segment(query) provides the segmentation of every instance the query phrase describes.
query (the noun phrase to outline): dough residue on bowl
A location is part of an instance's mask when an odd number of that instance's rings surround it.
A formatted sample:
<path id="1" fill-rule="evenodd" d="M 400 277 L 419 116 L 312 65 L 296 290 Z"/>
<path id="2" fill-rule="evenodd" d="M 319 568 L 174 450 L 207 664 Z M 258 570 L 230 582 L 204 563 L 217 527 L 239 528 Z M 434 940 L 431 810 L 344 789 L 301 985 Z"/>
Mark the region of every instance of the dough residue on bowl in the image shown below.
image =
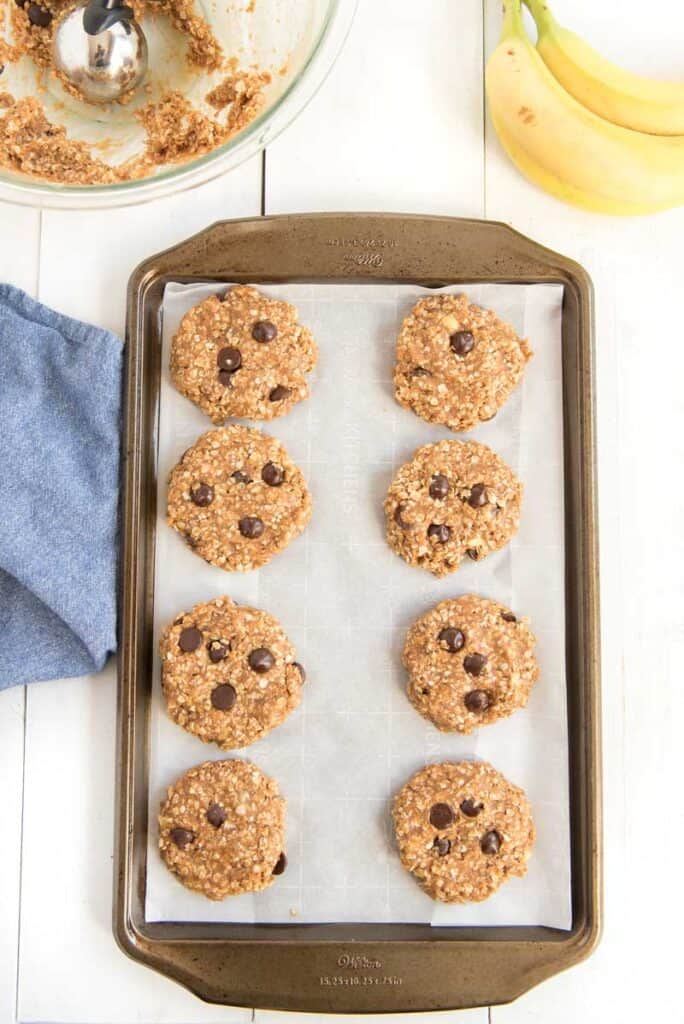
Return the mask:
<path id="1" fill-rule="evenodd" d="M 218 148 L 243 129 L 265 108 L 264 90 L 272 79 L 269 71 L 240 70 L 235 57 L 226 58 L 209 24 L 195 12 L 192 0 L 129 0 L 139 20 L 146 14 L 166 16 L 187 41 L 187 64 L 199 73 L 224 71 L 225 75 L 205 96 L 206 111 L 193 104 L 180 90 L 168 89 L 133 114 L 144 130 L 143 151 L 123 163 L 112 165 L 93 152 L 95 147 L 82 140 L 70 138 L 65 127 L 49 117 L 42 102 L 35 96 L 16 97 L 8 90 L 0 92 L 0 167 L 33 178 L 64 185 L 105 185 L 148 178 L 160 165 L 186 162 Z M 40 4 L 25 0 L 9 0 L 12 40 L 0 39 L 0 77 L 5 67 L 27 56 L 38 68 L 57 76 L 70 93 L 77 94 L 52 65 L 51 52 L 53 32 L 61 17 L 75 6 L 71 0 L 40 0 Z M 132 97 L 130 93 L 118 102 L 125 103 Z"/>

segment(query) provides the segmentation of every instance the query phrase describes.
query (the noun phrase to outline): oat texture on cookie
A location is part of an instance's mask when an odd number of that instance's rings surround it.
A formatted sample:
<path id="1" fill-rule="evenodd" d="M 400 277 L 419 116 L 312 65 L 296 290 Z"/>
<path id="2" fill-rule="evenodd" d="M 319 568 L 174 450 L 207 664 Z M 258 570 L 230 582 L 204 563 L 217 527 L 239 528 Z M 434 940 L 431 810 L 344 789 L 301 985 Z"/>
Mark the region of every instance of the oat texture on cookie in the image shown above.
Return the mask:
<path id="1" fill-rule="evenodd" d="M 414 707 L 440 730 L 465 733 L 508 716 L 526 705 L 532 688 L 539 675 L 539 668 L 534 654 L 535 640 L 527 622 L 499 603 L 471 594 L 442 601 L 412 624 L 407 634 L 402 659 L 409 676 L 408 695 Z"/>
<path id="2" fill-rule="evenodd" d="M 511 876 L 524 876 L 535 841 L 535 832 L 530 805 L 523 791 L 486 762 L 461 761 L 431 764 L 421 769 L 407 782 L 394 799 L 392 812 L 396 839 L 402 864 L 415 877 L 426 893 L 434 899 L 449 903 L 479 902 L 488 898 Z"/>
<path id="3" fill-rule="evenodd" d="M 265 889 L 285 868 L 285 802 L 279 793 L 277 783 L 253 764 L 243 760 L 208 761 L 190 769 L 170 787 L 159 814 L 159 849 L 164 862 L 183 885 L 213 900 Z"/>
<path id="4" fill-rule="evenodd" d="M 399 403 L 429 422 L 444 425 L 457 432 L 470 431 L 479 423 L 492 419 L 519 382 L 532 352 L 526 340 L 519 338 L 513 328 L 491 311 L 469 303 L 466 296 L 444 294 L 421 299 L 403 322 L 397 341 L 394 377 L 395 394 Z"/>
<path id="5" fill-rule="evenodd" d="M 177 389 L 202 409 L 215 423 L 220 424 L 232 417 L 268 420 L 285 414 L 309 395 L 308 375 L 317 363 L 317 346 L 310 331 L 299 323 L 296 307 L 287 302 L 269 298 L 253 287 L 236 285 L 220 296 L 210 296 L 190 309 L 185 315 L 172 341 L 171 354 L 171 375 Z"/>
<path id="6" fill-rule="evenodd" d="M 464 557 L 478 560 L 505 545 L 518 530 L 523 485 L 498 454 L 485 445 L 471 441 L 445 440 L 419 448 L 411 459 L 398 470 L 390 486 L 384 505 L 387 524 L 387 537 L 390 547 L 411 565 L 425 568 L 438 577 L 457 570 Z"/>
<path id="7" fill-rule="evenodd" d="M 245 747 L 280 725 L 299 704 L 305 675 L 294 648 L 277 619 L 265 611 L 236 604 L 227 596 L 197 605 L 177 617 L 161 635 L 162 689 L 170 716 L 179 725 L 205 742 L 214 742 L 224 750 Z"/>
<path id="8" fill-rule="evenodd" d="M 256 429 L 238 425 L 208 431 L 186 452 L 170 474 L 167 507 L 167 520 L 170 526 L 181 534 L 192 549 L 208 562 L 226 570 L 245 571 L 263 566 L 300 534 L 310 520 L 312 508 L 310 493 L 302 473 L 292 461 L 282 442 Z"/>

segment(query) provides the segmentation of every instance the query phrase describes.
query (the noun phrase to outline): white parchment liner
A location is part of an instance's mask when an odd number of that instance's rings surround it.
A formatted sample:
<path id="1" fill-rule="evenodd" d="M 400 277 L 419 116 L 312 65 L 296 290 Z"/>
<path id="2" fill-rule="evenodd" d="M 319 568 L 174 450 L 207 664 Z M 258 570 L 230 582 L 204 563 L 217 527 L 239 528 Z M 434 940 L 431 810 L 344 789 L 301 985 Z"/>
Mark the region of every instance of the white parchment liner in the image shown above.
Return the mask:
<path id="1" fill-rule="evenodd" d="M 155 598 L 155 650 L 161 628 L 181 611 L 223 593 L 274 613 L 290 636 L 308 673 L 302 704 L 284 725 L 244 751 L 228 754 L 185 733 L 168 718 L 161 695 L 157 658 L 151 714 L 150 817 L 146 904 L 146 920 L 261 922 L 423 922 L 444 925 L 544 925 L 569 929 L 571 921 L 565 655 L 560 285 L 447 287 L 493 309 L 530 340 L 535 353 L 521 386 L 494 420 L 468 435 L 492 446 L 522 478 L 525 488 L 520 532 L 507 548 L 440 581 L 402 562 L 384 541 L 382 502 L 393 473 L 419 445 L 454 435 L 424 422 L 394 402 L 391 384 L 394 343 L 401 320 L 425 289 L 406 285 L 282 285 L 262 288 L 266 293 L 294 302 L 320 345 L 320 360 L 312 385 L 312 398 L 285 417 L 262 426 L 282 440 L 310 483 L 314 517 L 304 534 L 260 572 L 230 574 L 205 564 L 164 522 L 168 473 L 185 449 L 212 424 L 172 387 L 168 370 L 170 340 L 187 308 L 217 289 L 211 285 L 169 285 L 165 293 L 158 465 L 159 482 Z M 435 904 L 401 867 L 393 843 L 389 811 L 393 793 L 425 762 L 461 758 L 487 759 L 529 794 L 539 835 L 526 878 L 511 880 L 485 903 L 461 906 Z M 441 734 L 415 712 L 405 696 L 400 654 L 407 626 L 440 599 L 471 591 L 499 600 L 532 620 L 542 674 L 526 710 L 468 737 Z M 288 803 L 287 871 L 266 891 L 213 903 L 181 886 L 162 864 L 157 851 L 156 813 L 167 786 L 193 764 L 228 756 L 247 756 L 278 781 Z"/>

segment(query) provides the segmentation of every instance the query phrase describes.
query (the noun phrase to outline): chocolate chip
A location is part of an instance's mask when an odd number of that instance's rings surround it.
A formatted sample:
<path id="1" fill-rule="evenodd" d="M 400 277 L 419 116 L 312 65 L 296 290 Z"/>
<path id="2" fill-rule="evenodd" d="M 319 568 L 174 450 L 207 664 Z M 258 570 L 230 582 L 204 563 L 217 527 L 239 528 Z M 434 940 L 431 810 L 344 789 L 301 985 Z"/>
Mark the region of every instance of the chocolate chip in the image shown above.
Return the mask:
<path id="1" fill-rule="evenodd" d="M 466 798 L 461 802 L 460 807 L 461 812 L 466 816 L 472 818 L 476 817 L 480 814 L 484 807 L 483 803 L 477 803 L 471 798 Z"/>
<path id="2" fill-rule="evenodd" d="M 476 483 L 471 489 L 470 495 L 467 500 L 469 505 L 473 508 L 479 508 L 487 504 L 488 498 L 485 485 L 481 483 Z"/>
<path id="3" fill-rule="evenodd" d="M 478 549 L 470 548 L 466 550 L 467 556 L 474 561 L 478 561 L 479 557 L 479 552 L 476 550 Z"/>
<path id="4" fill-rule="evenodd" d="M 464 698 L 464 702 L 466 707 L 471 713 L 485 712 L 489 706 L 490 702 L 488 694 L 483 690 L 474 690 L 467 693 Z"/>
<path id="5" fill-rule="evenodd" d="M 465 643 L 465 637 L 462 631 L 456 628 L 448 627 L 441 630 L 438 636 L 438 639 L 445 649 L 453 653 L 457 652 L 462 649 Z"/>
<path id="6" fill-rule="evenodd" d="M 496 830 L 490 830 L 483 835 L 480 842 L 481 849 L 484 854 L 491 855 L 498 853 L 502 845 L 503 839 L 500 833 Z"/>
<path id="7" fill-rule="evenodd" d="M 444 544 L 448 542 L 451 532 L 450 528 L 446 525 L 432 523 L 427 530 L 428 537 L 434 537 L 438 543 Z"/>
<path id="8" fill-rule="evenodd" d="M 214 708 L 218 710 L 230 710 L 235 704 L 237 697 L 234 687 L 228 683 L 218 685 L 212 691 L 210 697 L 211 703 Z"/>
<path id="9" fill-rule="evenodd" d="M 238 370 L 242 364 L 242 359 L 240 350 L 234 347 L 224 347 L 218 352 L 217 359 L 217 364 L 220 369 L 232 373 Z"/>
<path id="10" fill-rule="evenodd" d="M 487 657 L 479 653 L 474 653 L 466 656 L 463 663 L 465 671 L 469 674 L 474 676 L 478 676 L 481 674 L 487 663 Z"/>
<path id="11" fill-rule="evenodd" d="M 181 631 L 178 642 L 180 649 L 186 653 L 190 653 L 196 650 L 200 645 L 202 641 L 202 633 L 195 627 L 188 627 Z"/>
<path id="12" fill-rule="evenodd" d="M 511 612 L 501 612 L 501 618 L 505 621 L 511 623 L 517 622 L 517 618 L 515 614 Z"/>
<path id="13" fill-rule="evenodd" d="M 28 0 L 15 0 L 15 4 L 20 8 L 24 8 L 27 1 Z"/>
<path id="14" fill-rule="evenodd" d="M 218 375 L 218 380 L 224 387 L 228 388 L 232 388 L 233 384 L 233 373 L 229 371 L 225 370 L 219 370 Z"/>
<path id="15" fill-rule="evenodd" d="M 35 3 L 31 3 L 28 7 L 28 13 L 29 21 L 34 25 L 40 27 L 46 27 L 50 25 L 53 17 L 52 13 L 44 8 Z"/>
<path id="16" fill-rule="evenodd" d="M 306 672 L 304 668 L 301 663 L 297 662 L 293 662 L 293 667 L 297 668 L 300 672 L 302 684 L 306 681 L 307 675 L 306 677 Z"/>
<path id="17" fill-rule="evenodd" d="M 291 389 L 282 385 L 278 385 L 269 392 L 269 401 L 280 401 L 288 397 L 291 393 Z"/>
<path id="18" fill-rule="evenodd" d="M 252 651 L 249 655 L 247 660 L 250 667 L 253 671 L 259 674 L 263 674 L 269 671 L 275 665 L 275 659 L 271 652 L 265 648 L 259 648 Z"/>
<path id="19" fill-rule="evenodd" d="M 429 820 L 432 826 L 440 830 L 446 829 L 454 822 L 454 814 L 451 807 L 446 803 L 436 803 L 430 808 Z"/>
<path id="20" fill-rule="evenodd" d="M 239 529 L 241 534 L 248 539 L 255 539 L 261 536 L 264 530 L 264 525 L 262 519 L 252 516 L 239 519 Z"/>
<path id="21" fill-rule="evenodd" d="M 247 484 L 252 483 L 252 478 L 245 473 L 240 470 L 237 470 L 231 474 L 233 479 L 240 483 Z"/>
<path id="22" fill-rule="evenodd" d="M 433 476 L 429 489 L 429 496 L 436 500 L 444 500 L 448 495 L 450 488 L 448 479 L 443 474 L 437 474 Z"/>
<path id="23" fill-rule="evenodd" d="M 207 646 L 209 658 L 212 663 L 218 663 L 226 657 L 230 650 L 230 642 L 218 639 L 212 639 Z"/>
<path id="24" fill-rule="evenodd" d="M 400 526 L 400 529 L 407 530 L 412 528 L 412 524 L 407 521 L 402 517 L 406 507 L 405 503 L 401 503 L 396 506 L 394 514 L 394 520 L 396 524 Z"/>
<path id="25" fill-rule="evenodd" d="M 227 820 L 227 813 L 221 805 L 217 803 L 212 803 L 207 810 L 206 817 L 210 824 L 216 828 L 218 828 Z"/>
<path id="26" fill-rule="evenodd" d="M 193 831 L 180 827 L 174 827 L 169 834 L 171 839 L 178 848 L 183 849 L 187 846 L 193 843 L 196 837 Z"/>
<path id="27" fill-rule="evenodd" d="M 257 341 L 261 343 L 268 343 L 274 340 L 278 333 L 276 325 L 266 319 L 262 321 L 258 321 L 253 325 L 252 332 L 252 337 Z"/>
<path id="28" fill-rule="evenodd" d="M 205 484 L 193 485 L 190 492 L 191 498 L 195 505 L 203 508 L 209 506 L 213 500 L 214 496 L 214 489 L 211 485 Z"/>
<path id="29" fill-rule="evenodd" d="M 450 852 L 451 846 L 450 840 L 444 837 L 437 836 L 435 839 L 433 844 L 437 852 L 440 857 L 445 856 Z"/>
<path id="30" fill-rule="evenodd" d="M 459 356 L 464 356 L 471 352 L 475 345 L 475 340 L 471 332 L 465 331 L 457 331 L 450 335 L 450 346 L 453 352 Z"/>
<path id="31" fill-rule="evenodd" d="M 421 366 L 415 366 L 410 372 L 410 376 L 415 377 L 432 376 L 432 372 Z"/>
<path id="32" fill-rule="evenodd" d="M 275 876 L 283 874 L 286 868 L 287 864 L 287 858 L 284 852 L 281 853 L 273 869 L 272 874 Z"/>
<path id="33" fill-rule="evenodd" d="M 270 461 L 264 465 L 261 473 L 262 479 L 267 485 L 276 487 L 282 485 L 285 477 L 284 470 L 278 465 Z"/>

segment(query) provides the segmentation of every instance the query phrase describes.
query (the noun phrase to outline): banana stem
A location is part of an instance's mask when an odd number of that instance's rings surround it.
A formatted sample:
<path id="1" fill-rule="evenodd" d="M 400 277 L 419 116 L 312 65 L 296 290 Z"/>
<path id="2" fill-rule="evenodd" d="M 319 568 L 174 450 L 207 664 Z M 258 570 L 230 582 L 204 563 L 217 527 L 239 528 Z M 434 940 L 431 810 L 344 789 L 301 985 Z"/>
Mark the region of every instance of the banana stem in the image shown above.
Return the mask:
<path id="1" fill-rule="evenodd" d="M 554 22 L 553 16 L 545 0 L 524 0 L 525 4 L 531 12 L 537 27 L 539 34 L 541 34 L 552 26 Z"/>
<path id="2" fill-rule="evenodd" d="M 502 29 L 502 39 L 510 37 L 518 37 L 524 33 L 524 28 L 522 19 L 521 0 L 504 0 L 504 15 Z"/>

